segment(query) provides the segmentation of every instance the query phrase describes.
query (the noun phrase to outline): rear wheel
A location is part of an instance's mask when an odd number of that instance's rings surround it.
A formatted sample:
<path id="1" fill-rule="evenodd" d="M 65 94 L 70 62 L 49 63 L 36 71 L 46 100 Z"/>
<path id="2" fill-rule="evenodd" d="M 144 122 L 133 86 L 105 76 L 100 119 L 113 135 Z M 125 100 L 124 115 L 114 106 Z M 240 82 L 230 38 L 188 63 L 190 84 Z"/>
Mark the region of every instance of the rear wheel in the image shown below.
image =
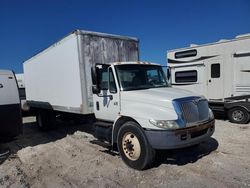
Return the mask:
<path id="1" fill-rule="evenodd" d="M 40 129 L 45 130 L 47 130 L 51 128 L 55 125 L 55 121 L 56 121 L 54 112 L 52 111 L 47 110 L 43 110 L 39 112 L 37 116 L 37 125 L 38 125 Z"/>
<path id="2" fill-rule="evenodd" d="M 154 160 L 155 156 L 155 151 L 151 146 L 148 141 L 143 131 L 136 122 L 126 122 L 120 129 L 118 133 L 118 147 L 121 157 L 125 163 L 126 164 L 130 167 L 138 170 L 142 170 L 147 168 L 151 165 Z"/>
<path id="3" fill-rule="evenodd" d="M 235 107 L 231 109 L 229 109 L 228 113 L 228 117 L 230 121 L 234 123 L 245 124 L 249 122 L 250 117 L 249 112 L 245 109 L 241 107 Z"/>

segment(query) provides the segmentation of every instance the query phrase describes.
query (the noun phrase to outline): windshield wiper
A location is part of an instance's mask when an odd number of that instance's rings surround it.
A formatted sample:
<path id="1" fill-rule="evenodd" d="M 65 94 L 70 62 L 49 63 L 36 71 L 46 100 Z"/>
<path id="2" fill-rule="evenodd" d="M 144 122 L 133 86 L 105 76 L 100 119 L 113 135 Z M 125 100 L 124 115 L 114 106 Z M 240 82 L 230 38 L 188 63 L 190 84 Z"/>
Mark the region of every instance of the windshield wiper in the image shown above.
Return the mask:
<path id="1" fill-rule="evenodd" d="M 134 88 L 135 87 L 131 88 L 125 88 L 122 90 L 126 91 L 137 90 L 150 89 L 154 87 L 140 87 Z"/>

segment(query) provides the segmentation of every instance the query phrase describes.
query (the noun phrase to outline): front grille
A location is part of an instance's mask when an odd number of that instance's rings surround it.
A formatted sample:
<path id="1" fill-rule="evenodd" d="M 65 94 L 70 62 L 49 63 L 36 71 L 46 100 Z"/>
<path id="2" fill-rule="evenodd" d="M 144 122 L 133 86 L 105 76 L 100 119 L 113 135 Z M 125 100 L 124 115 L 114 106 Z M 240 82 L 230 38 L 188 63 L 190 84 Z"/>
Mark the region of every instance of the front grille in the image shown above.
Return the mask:
<path id="1" fill-rule="evenodd" d="M 207 100 L 202 98 L 187 98 L 186 100 L 184 99 L 180 99 L 182 100 L 178 101 L 180 109 L 181 113 L 182 111 L 184 121 L 186 122 L 186 126 L 191 126 L 200 122 L 201 122 L 205 121 L 209 119 L 209 108 Z"/>

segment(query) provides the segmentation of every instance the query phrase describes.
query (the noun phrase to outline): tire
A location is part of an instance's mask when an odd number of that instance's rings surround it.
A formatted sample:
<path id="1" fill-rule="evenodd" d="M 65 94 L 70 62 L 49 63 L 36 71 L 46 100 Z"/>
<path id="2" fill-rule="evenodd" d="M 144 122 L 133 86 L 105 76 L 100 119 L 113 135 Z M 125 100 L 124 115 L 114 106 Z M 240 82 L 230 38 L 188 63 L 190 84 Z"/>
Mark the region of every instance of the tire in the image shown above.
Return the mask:
<path id="1" fill-rule="evenodd" d="M 241 107 L 235 107 L 233 108 L 228 110 L 228 116 L 229 120 L 233 123 L 244 124 L 248 123 L 250 118 L 249 112 L 245 109 Z"/>
<path id="2" fill-rule="evenodd" d="M 137 123 L 130 121 L 128 122 L 127 122 L 122 126 L 118 132 L 118 139 L 117 137 L 118 148 L 120 155 L 125 164 L 134 169 L 141 170 L 143 170 L 149 167 L 154 162 L 155 156 L 155 151 L 151 146 L 148 141 L 144 133 L 144 132 Z"/>
<path id="3" fill-rule="evenodd" d="M 53 126 L 54 128 L 55 122 L 55 113 L 54 115 L 53 111 L 49 111 L 43 110 L 44 111 L 40 111 L 37 116 L 37 124 L 40 129 L 46 131 L 44 130 L 48 130 L 52 128 Z"/>

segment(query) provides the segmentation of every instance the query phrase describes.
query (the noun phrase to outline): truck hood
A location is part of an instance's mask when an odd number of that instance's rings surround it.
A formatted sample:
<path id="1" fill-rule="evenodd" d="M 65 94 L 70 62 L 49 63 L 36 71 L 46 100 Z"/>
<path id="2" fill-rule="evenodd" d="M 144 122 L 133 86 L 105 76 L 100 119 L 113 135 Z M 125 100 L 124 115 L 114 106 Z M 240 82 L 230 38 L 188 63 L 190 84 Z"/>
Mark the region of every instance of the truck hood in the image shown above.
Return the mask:
<path id="1" fill-rule="evenodd" d="M 137 121 L 141 126 L 147 129 L 160 129 L 148 122 L 150 119 L 159 120 L 177 120 L 178 116 L 176 112 L 172 102 L 174 99 L 194 96 L 198 96 L 191 92 L 184 90 L 173 88 L 153 88 L 151 89 L 140 90 L 128 91 L 123 91 L 120 93 L 121 99 L 121 111 L 120 115 L 124 116 L 131 117 Z"/>
<path id="2" fill-rule="evenodd" d="M 172 106 L 172 102 L 174 99 L 188 97 L 193 96 L 197 96 L 197 94 L 195 94 L 189 91 L 175 88 L 168 87 L 170 88 L 154 88 L 143 90 L 125 91 L 121 92 L 121 97 L 122 101 L 133 101 L 137 103 L 139 102 L 157 105 L 160 106 L 170 107 L 171 109 Z M 171 103 L 171 106 L 167 106 Z"/>

